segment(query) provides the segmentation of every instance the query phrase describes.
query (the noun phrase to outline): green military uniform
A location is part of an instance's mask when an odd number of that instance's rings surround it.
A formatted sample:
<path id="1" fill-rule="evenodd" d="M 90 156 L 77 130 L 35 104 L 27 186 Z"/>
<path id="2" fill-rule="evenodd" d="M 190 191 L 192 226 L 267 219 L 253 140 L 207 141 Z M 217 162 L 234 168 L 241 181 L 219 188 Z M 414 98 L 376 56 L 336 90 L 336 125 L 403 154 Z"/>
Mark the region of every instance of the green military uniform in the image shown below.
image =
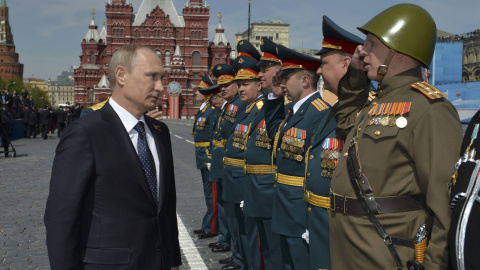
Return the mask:
<path id="1" fill-rule="evenodd" d="M 331 188 L 334 196 L 346 196 L 348 201 L 357 199 L 351 184 L 346 163 L 347 147 L 355 135 L 359 150 L 358 155 L 365 174 L 368 179 L 376 197 L 425 195 L 426 205 L 435 215 L 434 225 L 429 246 L 426 251 L 425 269 L 441 269 L 440 265 L 430 264 L 429 260 L 446 263 L 447 257 L 447 236 L 450 220 L 449 201 L 446 187 L 450 179 L 453 164 L 458 156 L 462 133 L 460 123 L 455 108 L 446 100 L 436 94 L 433 86 L 418 86 L 413 84 L 422 80 L 420 69 L 413 69 L 392 77 L 382 83 L 381 90 L 375 101 L 361 111 L 345 141 L 345 148 L 333 175 Z M 332 269 L 395 269 L 396 265 L 383 241 L 366 215 L 353 214 L 337 209 L 330 212 L 330 225 Z M 418 228 L 427 221 L 427 213 L 422 210 L 380 214 L 377 218 L 390 235 L 411 241 L 415 239 Z M 342 79 L 339 90 L 340 95 L 339 114 L 352 109 L 348 103 L 367 93 L 369 82 L 362 71 L 350 68 L 346 78 Z M 403 115 L 409 123 L 402 129 L 396 125 L 369 124 L 369 112 L 373 107 L 391 103 L 400 105 L 411 101 L 411 110 Z M 403 263 L 414 259 L 414 249 L 398 245 L 395 247 Z M 340 201 L 335 199 L 332 205 L 337 208 Z M 351 91 L 348 89 L 362 89 L 366 90 Z M 349 259 L 345 260 L 345 254 L 349 254 Z M 421 91 L 426 91 L 433 94 L 425 94 Z M 344 100 L 342 95 L 350 96 Z"/>
<path id="2" fill-rule="evenodd" d="M 213 89 L 219 91 L 218 86 L 213 84 L 213 83 L 206 73 L 203 75 L 201 84 L 199 86 L 199 92 L 203 93 L 207 100 L 202 106 L 196 115 L 193 130 L 195 145 L 196 164 L 201 173 L 205 199 L 207 208 L 207 210 L 202 221 L 202 227 L 203 232 L 199 234 L 199 238 L 207 238 L 217 234 L 216 223 L 217 225 L 218 214 L 216 204 L 216 184 L 210 181 L 210 171 L 207 164 L 211 164 L 211 152 L 212 148 L 211 143 L 213 130 L 215 126 L 217 117 L 219 113 L 208 101 L 208 99 L 212 94 L 207 94 Z"/>

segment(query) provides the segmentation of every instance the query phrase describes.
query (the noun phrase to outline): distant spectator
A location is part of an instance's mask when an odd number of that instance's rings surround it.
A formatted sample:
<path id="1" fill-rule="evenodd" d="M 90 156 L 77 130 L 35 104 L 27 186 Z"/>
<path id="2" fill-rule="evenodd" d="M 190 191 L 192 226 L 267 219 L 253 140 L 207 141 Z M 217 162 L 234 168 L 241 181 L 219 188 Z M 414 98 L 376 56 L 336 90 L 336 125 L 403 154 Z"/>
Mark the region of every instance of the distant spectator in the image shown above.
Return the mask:
<path id="1" fill-rule="evenodd" d="M 39 112 L 39 121 L 42 138 L 45 140 L 49 137 L 47 135 L 48 133 L 49 123 L 50 113 L 47 105 L 44 105 L 44 109 Z"/>
<path id="2" fill-rule="evenodd" d="M 22 110 L 22 120 L 24 127 L 24 137 L 27 138 L 27 134 L 29 126 L 29 113 L 31 109 L 29 106 L 25 106 Z"/>
<path id="3" fill-rule="evenodd" d="M 52 109 L 50 106 L 48 109 L 50 113 L 49 119 L 48 134 L 51 137 L 52 134 L 54 134 L 56 127 L 56 114 Z"/>
<path id="4" fill-rule="evenodd" d="M 10 119 L 8 110 L 6 105 L 4 105 L 0 111 L 0 134 L 2 143 L 4 150 L 5 157 L 8 157 L 9 151 L 9 141 Z"/>
<path id="5" fill-rule="evenodd" d="M 39 114 L 35 106 L 30 106 L 29 119 L 29 127 L 27 133 L 27 137 L 29 140 L 31 136 L 32 137 L 35 139 L 38 133 L 37 129 L 38 125 Z"/>
<path id="6" fill-rule="evenodd" d="M 12 96 L 11 109 L 12 115 L 14 118 L 15 119 L 19 117 L 19 105 L 20 101 L 19 96 L 18 96 L 16 91 L 14 91 Z"/>

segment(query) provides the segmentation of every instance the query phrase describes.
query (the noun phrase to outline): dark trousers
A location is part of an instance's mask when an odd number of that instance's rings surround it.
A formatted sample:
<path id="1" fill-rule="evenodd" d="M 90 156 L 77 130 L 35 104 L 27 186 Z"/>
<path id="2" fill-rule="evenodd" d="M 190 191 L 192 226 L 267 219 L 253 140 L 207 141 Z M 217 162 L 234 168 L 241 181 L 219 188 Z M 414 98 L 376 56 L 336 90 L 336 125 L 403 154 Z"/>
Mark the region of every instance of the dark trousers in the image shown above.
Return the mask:
<path id="1" fill-rule="evenodd" d="M 216 192 L 216 186 L 217 188 L 216 182 L 211 182 L 209 178 L 210 178 L 210 171 L 206 168 L 202 168 L 204 169 L 200 169 L 201 173 L 204 192 L 206 206 L 207 210 L 203 218 L 202 224 L 202 228 L 206 233 L 217 234 L 217 221 Z M 212 183 L 216 183 L 213 186 Z"/>
<path id="2" fill-rule="evenodd" d="M 242 252 L 240 237 L 240 233 L 239 224 L 237 220 L 243 219 L 243 215 L 240 208 L 239 203 L 235 203 L 225 202 L 224 205 L 226 220 L 229 231 L 231 235 L 231 246 L 230 246 L 232 254 L 233 261 L 243 269 L 243 265 L 249 265 L 246 263 L 245 256 Z M 243 227 L 243 234 L 245 234 L 245 230 Z"/>
<path id="3" fill-rule="evenodd" d="M 42 137 L 43 139 L 47 139 L 48 137 L 47 138 L 48 132 L 48 124 L 42 124 L 41 127 L 42 133 Z"/>
<path id="4" fill-rule="evenodd" d="M 24 137 L 27 138 L 27 136 L 29 125 L 28 123 L 23 123 L 24 131 Z"/>
<path id="5" fill-rule="evenodd" d="M 218 227 L 218 231 L 220 235 L 217 241 L 218 242 L 222 244 L 224 246 L 230 246 L 231 242 L 231 235 L 228 229 L 226 218 L 225 214 L 224 205 L 225 204 L 222 198 L 223 188 L 223 186 L 222 179 L 217 179 L 216 183 L 217 187 L 217 205 L 218 221 L 217 223 Z"/>
<path id="6" fill-rule="evenodd" d="M 284 265 L 282 257 L 281 247 L 280 242 L 280 235 L 272 232 L 271 229 L 272 222 L 272 218 L 255 218 L 260 238 L 262 254 L 265 270 L 280 270 L 284 269 Z"/>
<path id="7" fill-rule="evenodd" d="M 57 123 L 57 134 L 59 138 L 60 138 L 66 125 L 64 124 L 66 123 Z"/>
<path id="8" fill-rule="evenodd" d="M 37 130 L 35 129 L 37 129 L 36 125 L 29 125 L 27 133 L 27 138 L 31 138 L 29 137 L 33 136 L 33 138 L 36 138 L 37 134 Z"/>
<path id="9" fill-rule="evenodd" d="M 4 153 L 5 157 L 8 157 L 9 151 L 9 138 L 8 133 L 9 127 L 8 123 L 6 124 L 2 124 L 0 127 L 0 133 L 2 144 L 4 149 Z"/>
<path id="10" fill-rule="evenodd" d="M 258 269 L 262 269 L 262 254 L 260 249 L 258 227 L 257 229 L 256 219 L 252 217 L 243 215 L 242 212 L 243 220 L 243 226 L 245 231 L 244 235 L 241 231 L 240 238 L 242 242 L 243 251 L 245 255 L 247 263 L 244 269 L 254 270 Z M 239 227 L 241 227 L 241 219 L 240 221 Z"/>
<path id="11" fill-rule="evenodd" d="M 309 249 L 307 243 L 300 237 L 293 237 L 282 235 L 280 235 L 280 241 L 282 253 L 282 257 L 284 261 L 285 269 L 290 270 L 296 269 L 297 270 L 310 269 L 309 262 Z"/>

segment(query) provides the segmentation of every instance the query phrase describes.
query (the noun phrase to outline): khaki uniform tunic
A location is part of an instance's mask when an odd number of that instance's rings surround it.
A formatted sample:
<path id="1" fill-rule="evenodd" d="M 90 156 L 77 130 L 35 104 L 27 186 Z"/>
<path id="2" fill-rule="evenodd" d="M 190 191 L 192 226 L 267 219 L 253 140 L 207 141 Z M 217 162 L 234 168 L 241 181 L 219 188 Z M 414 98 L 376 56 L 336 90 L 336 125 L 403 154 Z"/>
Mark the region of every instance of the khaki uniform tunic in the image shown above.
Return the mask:
<path id="1" fill-rule="evenodd" d="M 368 96 L 368 88 L 369 82 L 364 72 L 351 67 L 340 83 L 339 90 L 340 100 L 336 115 L 339 133 L 348 134 L 342 156 L 332 178 L 331 191 L 337 194 L 357 198 L 350 182 L 345 155 L 354 134 L 358 129 L 358 149 L 359 161 L 376 197 L 424 195 L 428 207 L 435 216 L 433 229 L 424 264 L 426 269 L 446 269 L 448 260 L 447 237 L 450 221 L 450 211 L 447 185 L 451 177 L 454 164 L 460 153 L 460 145 L 462 137 L 461 125 L 455 108 L 445 98 L 431 99 L 418 90 L 411 87 L 412 83 L 422 81 L 420 68 L 409 70 L 385 80 L 376 99 L 361 110 Z M 396 264 L 386 245 L 366 215 L 362 216 L 349 215 L 339 212 L 330 211 L 330 239 L 332 262 L 332 269 L 397 269 Z M 423 210 L 405 212 L 381 214 L 376 217 L 390 236 L 410 240 L 414 240 L 420 225 L 426 223 L 427 215 Z M 376 103 L 412 102 L 410 112 L 403 116 L 409 121 L 405 128 L 376 125 L 368 125 L 368 112 Z M 414 260 L 414 249 L 396 245 L 395 247 L 405 268 L 408 260 Z"/>

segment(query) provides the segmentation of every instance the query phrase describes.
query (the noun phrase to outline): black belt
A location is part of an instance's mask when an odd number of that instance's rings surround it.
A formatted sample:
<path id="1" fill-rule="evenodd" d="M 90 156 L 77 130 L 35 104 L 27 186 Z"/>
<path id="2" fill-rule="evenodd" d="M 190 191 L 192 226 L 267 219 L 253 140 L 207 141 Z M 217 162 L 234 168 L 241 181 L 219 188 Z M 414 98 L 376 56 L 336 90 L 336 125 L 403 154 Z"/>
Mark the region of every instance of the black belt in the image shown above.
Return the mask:
<path id="1" fill-rule="evenodd" d="M 405 196 L 383 197 L 374 197 L 378 208 L 378 214 L 391 213 L 403 212 L 410 211 L 421 210 L 426 208 L 426 199 L 423 195 L 416 196 Z M 351 215 L 368 215 L 363 206 L 360 200 L 354 197 L 350 197 L 339 195 L 334 193 L 330 193 L 330 211 L 341 212 Z"/>

